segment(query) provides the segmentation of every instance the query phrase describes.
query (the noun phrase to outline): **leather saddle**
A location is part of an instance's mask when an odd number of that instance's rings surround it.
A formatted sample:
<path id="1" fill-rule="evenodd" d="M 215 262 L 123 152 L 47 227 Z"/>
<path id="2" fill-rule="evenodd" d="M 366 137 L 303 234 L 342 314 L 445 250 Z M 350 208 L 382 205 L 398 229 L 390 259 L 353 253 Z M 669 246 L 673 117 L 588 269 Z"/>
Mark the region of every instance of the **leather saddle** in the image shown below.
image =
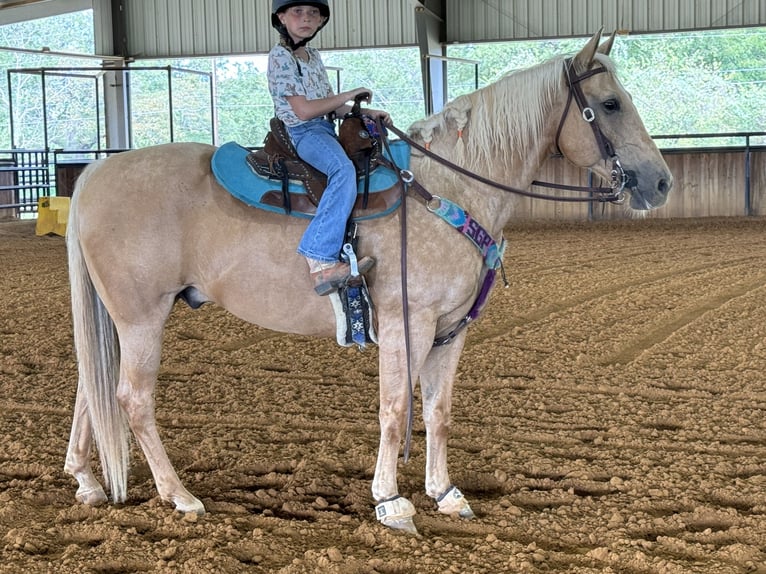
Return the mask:
<path id="1" fill-rule="evenodd" d="M 281 182 L 281 193 L 276 191 L 268 193 L 262 198 L 263 202 L 276 207 L 282 207 L 288 215 L 293 208 L 302 211 L 314 211 L 320 200 L 327 184 L 326 176 L 299 158 L 282 121 L 275 117 L 270 120 L 270 130 L 264 141 L 264 146 L 253 151 L 247 155 L 246 162 L 257 175 Z M 356 100 L 350 113 L 343 118 L 338 135 L 339 141 L 356 168 L 358 179 L 364 178 L 364 189 L 357 199 L 354 209 L 366 210 L 373 207 L 370 202 L 369 177 L 378 166 L 392 167 L 389 161 L 383 156 L 380 135 L 374 122 L 360 113 L 360 101 Z M 290 181 L 303 183 L 306 194 L 296 194 L 289 191 Z M 397 185 L 393 188 L 380 194 L 398 195 Z M 376 203 L 382 200 L 382 205 L 389 205 L 393 198 L 381 197 Z"/>

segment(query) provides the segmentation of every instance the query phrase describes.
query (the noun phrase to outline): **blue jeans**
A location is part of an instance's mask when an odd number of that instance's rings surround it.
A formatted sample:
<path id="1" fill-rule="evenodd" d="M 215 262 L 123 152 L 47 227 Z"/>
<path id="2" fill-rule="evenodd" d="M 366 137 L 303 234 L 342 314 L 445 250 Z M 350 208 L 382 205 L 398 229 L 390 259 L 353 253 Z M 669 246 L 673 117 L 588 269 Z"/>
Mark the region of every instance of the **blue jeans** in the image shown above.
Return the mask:
<path id="1" fill-rule="evenodd" d="M 333 123 L 318 119 L 293 127 L 287 126 L 287 131 L 298 154 L 303 160 L 327 176 L 327 186 L 319 202 L 316 214 L 309 224 L 296 251 L 306 257 L 324 262 L 337 262 L 345 237 L 346 225 L 356 199 L 357 191 L 356 169 L 337 139 Z"/>

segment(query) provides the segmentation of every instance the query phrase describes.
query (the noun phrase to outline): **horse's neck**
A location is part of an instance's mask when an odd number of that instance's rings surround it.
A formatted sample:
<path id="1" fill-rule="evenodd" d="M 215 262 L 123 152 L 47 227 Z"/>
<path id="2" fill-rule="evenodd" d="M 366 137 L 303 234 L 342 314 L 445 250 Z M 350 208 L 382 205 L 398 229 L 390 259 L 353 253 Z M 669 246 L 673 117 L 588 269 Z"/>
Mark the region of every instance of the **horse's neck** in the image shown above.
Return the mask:
<path id="1" fill-rule="evenodd" d="M 538 66 L 506 76 L 480 90 L 453 100 L 440 113 L 413 124 L 410 129 L 412 135 L 424 142 L 429 142 L 434 152 L 490 180 L 520 189 L 527 189 L 536 176 L 549 151 L 555 137 L 558 120 L 556 111 L 562 104 L 560 60 L 552 60 Z M 429 170 L 436 174 L 440 183 L 453 183 L 448 192 L 474 216 L 483 220 L 483 224 L 497 233 L 508 223 L 513 213 L 513 198 L 510 193 L 477 183 L 462 176 L 444 175 L 448 168 L 436 166 L 434 161 L 423 160 Z"/>
<path id="2" fill-rule="evenodd" d="M 420 178 L 431 194 L 445 197 L 457 203 L 486 228 L 496 238 L 498 238 L 513 216 L 515 203 L 518 196 L 506 191 L 481 183 L 462 175 L 436 161 L 416 156 L 413 159 L 413 172 Z M 479 165 L 472 165 L 469 157 L 456 157 L 455 149 L 459 147 L 458 137 L 442 137 L 433 141 L 431 148 L 433 152 L 491 181 L 520 189 L 526 189 L 536 177 L 540 167 L 548 155 L 550 144 L 547 138 L 541 138 L 539 143 L 529 142 L 529 146 L 518 153 L 513 153 L 510 157 L 493 154 Z M 464 138 L 471 137 L 469 126 L 463 133 Z"/>

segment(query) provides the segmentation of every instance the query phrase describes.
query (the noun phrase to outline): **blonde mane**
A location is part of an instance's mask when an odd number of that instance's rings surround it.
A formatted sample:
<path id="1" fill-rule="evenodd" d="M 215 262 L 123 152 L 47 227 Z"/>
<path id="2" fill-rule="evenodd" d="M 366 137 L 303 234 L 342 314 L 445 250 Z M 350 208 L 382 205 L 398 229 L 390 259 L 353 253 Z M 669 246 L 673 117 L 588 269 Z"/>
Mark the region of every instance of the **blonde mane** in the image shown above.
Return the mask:
<path id="1" fill-rule="evenodd" d="M 549 112 L 558 93 L 563 88 L 562 75 L 563 62 L 566 56 L 557 56 L 535 66 L 506 74 L 493 83 L 472 93 L 461 96 L 448 103 L 442 111 L 427 118 L 413 123 L 409 130 L 411 136 L 424 142 L 434 143 L 443 138 L 449 141 L 457 139 L 454 146 L 448 146 L 452 160 L 474 171 L 493 162 L 511 166 L 514 162 L 514 154 L 523 149 L 537 148 Z M 596 58 L 611 74 L 614 70 L 612 61 L 599 53 Z M 458 137 L 458 131 L 461 135 L 465 129 L 465 136 Z"/>

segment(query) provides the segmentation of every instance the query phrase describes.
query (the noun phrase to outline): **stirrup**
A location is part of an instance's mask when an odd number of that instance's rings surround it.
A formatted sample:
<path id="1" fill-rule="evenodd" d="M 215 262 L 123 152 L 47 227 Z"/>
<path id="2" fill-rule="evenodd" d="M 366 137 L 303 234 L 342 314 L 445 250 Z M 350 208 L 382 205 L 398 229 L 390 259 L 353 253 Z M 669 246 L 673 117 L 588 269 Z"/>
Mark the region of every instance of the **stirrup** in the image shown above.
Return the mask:
<path id="1" fill-rule="evenodd" d="M 375 260 L 370 257 L 364 257 L 358 261 L 357 269 L 353 269 L 348 263 L 338 261 L 330 267 L 312 272 L 310 274 L 314 283 L 314 290 L 318 295 L 323 296 L 335 292 L 341 287 L 348 285 L 359 284 L 361 280 L 360 276 L 371 269 L 375 265 Z"/>

